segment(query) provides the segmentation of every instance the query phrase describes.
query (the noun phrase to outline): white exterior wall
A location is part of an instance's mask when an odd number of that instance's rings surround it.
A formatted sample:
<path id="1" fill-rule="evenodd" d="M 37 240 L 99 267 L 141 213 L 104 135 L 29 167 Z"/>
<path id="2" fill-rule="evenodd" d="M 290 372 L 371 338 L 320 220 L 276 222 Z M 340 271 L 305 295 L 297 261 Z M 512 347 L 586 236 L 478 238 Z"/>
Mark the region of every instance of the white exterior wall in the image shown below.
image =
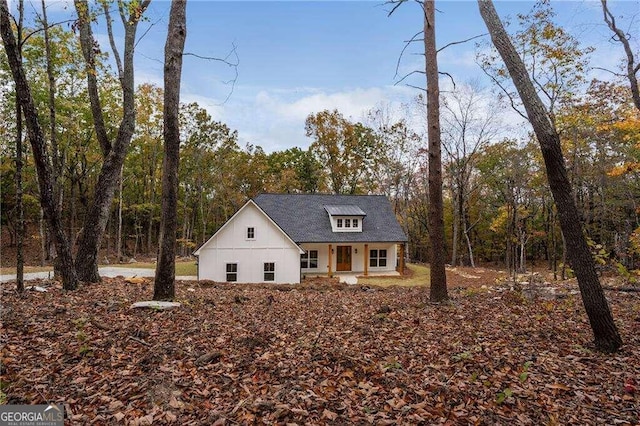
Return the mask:
<path id="1" fill-rule="evenodd" d="M 300 283 L 300 252 L 298 247 L 260 210 L 251 202 L 246 205 L 229 221 L 200 249 L 198 263 L 199 279 L 206 279 L 218 282 L 226 282 L 226 263 L 238 263 L 237 283 L 264 283 L 264 262 L 275 262 L 275 280 L 266 283 Z M 253 227 L 255 231 L 255 239 L 247 240 L 247 227 Z"/>
<path id="2" fill-rule="evenodd" d="M 365 243 L 331 243 L 332 250 L 335 252 L 331 254 L 331 269 L 333 273 L 340 272 L 336 270 L 336 248 L 338 245 L 343 246 L 352 246 L 352 267 L 351 272 L 364 272 L 364 257 Z M 302 269 L 301 272 L 304 275 L 324 274 L 328 273 L 328 257 L 329 243 L 302 243 L 301 248 L 306 251 L 313 250 L 318 250 L 318 269 Z M 387 249 L 387 267 L 367 267 L 370 272 L 391 272 L 396 270 L 396 261 L 398 252 L 397 243 L 368 243 L 368 249 Z"/>

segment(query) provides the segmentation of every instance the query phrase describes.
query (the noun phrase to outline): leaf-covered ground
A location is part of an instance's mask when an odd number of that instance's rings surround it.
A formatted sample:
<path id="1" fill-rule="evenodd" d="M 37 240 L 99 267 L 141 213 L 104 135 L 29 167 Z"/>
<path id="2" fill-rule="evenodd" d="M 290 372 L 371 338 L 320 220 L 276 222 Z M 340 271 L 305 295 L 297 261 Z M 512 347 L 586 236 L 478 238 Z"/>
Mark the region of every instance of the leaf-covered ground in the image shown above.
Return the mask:
<path id="1" fill-rule="evenodd" d="M 69 424 L 178 424 L 182 425 L 265 424 L 640 424 L 640 293 L 606 291 L 625 343 L 623 350 L 611 356 L 592 351 L 591 334 L 575 285 L 560 286 L 553 300 L 524 297 L 521 292 L 493 286 L 451 290 L 452 302 L 441 306 L 427 303 L 425 289 L 392 287 L 386 289 L 318 283 L 303 287 L 279 287 L 219 285 L 180 282 L 177 296 L 183 307 L 172 311 L 130 310 L 131 303 L 152 297 L 151 285 L 128 284 L 121 279 L 105 279 L 103 283 L 65 294 L 55 285 L 46 293 L 28 292 L 20 299 L 7 283 L 2 289 L 2 386 L 8 403 L 63 402 L 70 415 Z"/>

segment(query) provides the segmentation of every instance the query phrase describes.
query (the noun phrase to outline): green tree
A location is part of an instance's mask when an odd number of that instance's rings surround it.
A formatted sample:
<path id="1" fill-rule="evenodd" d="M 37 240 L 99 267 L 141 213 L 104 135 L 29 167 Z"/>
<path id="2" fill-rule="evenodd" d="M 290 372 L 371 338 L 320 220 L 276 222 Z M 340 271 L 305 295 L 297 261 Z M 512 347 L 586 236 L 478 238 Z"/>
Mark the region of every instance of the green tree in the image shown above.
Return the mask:
<path id="1" fill-rule="evenodd" d="M 0 4 L 0 31 L 15 85 L 18 102 L 23 111 L 37 169 L 41 203 L 49 228 L 54 236 L 64 288 L 70 290 L 76 289 L 78 284 L 78 278 L 74 269 L 71 248 L 62 227 L 59 212 L 55 205 L 53 182 L 51 168 L 49 161 L 49 154 L 46 148 L 44 135 L 30 89 L 19 54 L 18 43 L 12 30 L 7 1 L 3 0 Z"/>
<path id="2" fill-rule="evenodd" d="M 373 180 L 375 168 L 378 164 L 378 156 L 382 151 L 379 138 L 375 134 L 373 130 L 359 122 L 353 123 L 336 110 L 332 111 L 326 110 L 318 113 L 309 115 L 306 120 L 306 134 L 314 139 L 310 148 L 320 164 L 324 165 L 330 191 L 337 194 L 353 194 L 374 192 L 379 184 Z"/>
<path id="3" fill-rule="evenodd" d="M 292 192 L 313 193 L 322 191 L 322 166 L 313 155 L 311 149 L 303 150 L 297 147 L 293 147 L 282 151 L 276 151 L 268 155 L 267 161 L 271 184 L 266 190 L 274 192 Z"/>

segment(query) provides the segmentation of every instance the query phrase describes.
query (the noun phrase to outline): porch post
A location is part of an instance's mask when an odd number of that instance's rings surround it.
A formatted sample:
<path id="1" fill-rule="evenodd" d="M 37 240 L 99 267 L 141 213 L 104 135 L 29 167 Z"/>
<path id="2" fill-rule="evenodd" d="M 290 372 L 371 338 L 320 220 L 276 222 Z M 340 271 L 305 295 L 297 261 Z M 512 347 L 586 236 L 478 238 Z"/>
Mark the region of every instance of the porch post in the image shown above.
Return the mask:
<path id="1" fill-rule="evenodd" d="M 332 276 L 332 264 L 331 266 L 332 260 L 332 246 L 330 243 L 328 246 L 328 277 L 331 278 Z"/>
<path id="2" fill-rule="evenodd" d="M 399 259 L 400 259 L 398 267 L 398 271 L 401 275 L 404 273 L 405 263 L 405 257 L 404 248 L 405 250 L 404 244 L 399 244 Z"/>
<path id="3" fill-rule="evenodd" d="M 365 244 L 364 247 L 364 276 L 368 276 L 368 259 L 369 255 L 368 244 Z"/>

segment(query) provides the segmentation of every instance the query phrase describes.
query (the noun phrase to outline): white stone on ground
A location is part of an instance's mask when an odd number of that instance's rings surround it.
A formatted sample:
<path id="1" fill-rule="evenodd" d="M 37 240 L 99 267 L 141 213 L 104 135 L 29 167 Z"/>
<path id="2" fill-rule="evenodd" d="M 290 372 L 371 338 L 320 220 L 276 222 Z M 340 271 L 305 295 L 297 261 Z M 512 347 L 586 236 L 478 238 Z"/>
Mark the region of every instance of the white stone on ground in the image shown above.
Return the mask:
<path id="1" fill-rule="evenodd" d="M 176 302 L 156 301 L 144 301 L 138 302 L 132 304 L 130 308 L 132 309 L 139 308 L 144 308 L 160 310 L 164 310 L 176 308 L 181 306 L 181 304 Z"/>

